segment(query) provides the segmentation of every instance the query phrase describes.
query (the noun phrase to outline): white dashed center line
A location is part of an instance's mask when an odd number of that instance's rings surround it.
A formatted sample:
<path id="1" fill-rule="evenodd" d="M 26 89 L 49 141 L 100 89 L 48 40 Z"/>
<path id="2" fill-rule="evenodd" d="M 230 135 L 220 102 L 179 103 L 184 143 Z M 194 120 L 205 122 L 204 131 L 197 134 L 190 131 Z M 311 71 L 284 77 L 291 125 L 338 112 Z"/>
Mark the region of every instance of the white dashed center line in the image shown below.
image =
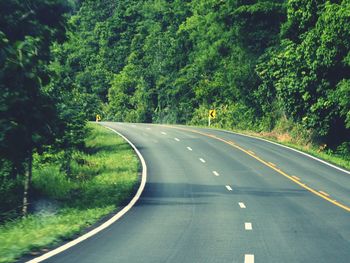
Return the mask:
<path id="1" fill-rule="evenodd" d="M 180 140 L 181 139 L 175 138 L 174 139 L 174 140 L 179 142 Z"/>
<path id="2" fill-rule="evenodd" d="M 237 203 L 239 204 L 240 208 L 245 209 L 246 207 L 244 203 L 242 202 Z"/>
<path id="3" fill-rule="evenodd" d="M 246 222 L 245 225 L 245 230 L 252 230 L 252 223 L 248 222 Z"/>
<path id="4" fill-rule="evenodd" d="M 232 188 L 228 185 L 225 186 L 228 191 L 232 191 Z"/>
<path id="5" fill-rule="evenodd" d="M 245 256 L 244 263 L 254 263 L 254 255 L 252 254 L 246 254 Z"/>
<path id="6" fill-rule="evenodd" d="M 188 150 L 191 151 L 192 151 L 192 148 L 191 147 L 187 147 Z"/>
<path id="7" fill-rule="evenodd" d="M 219 173 L 216 171 L 211 172 L 216 176 L 219 176 Z"/>
<path id="8" fill-rule="evenodd" d="M 203 158 L 199 158 L 199 159 L 202 163 L 206 163 L 206 162 Z"/>
<path id="9" fill-rule="evenodd" d="M 161 134 L 166 135 L 168 133 L 164 132 L 161 132 Z"/>

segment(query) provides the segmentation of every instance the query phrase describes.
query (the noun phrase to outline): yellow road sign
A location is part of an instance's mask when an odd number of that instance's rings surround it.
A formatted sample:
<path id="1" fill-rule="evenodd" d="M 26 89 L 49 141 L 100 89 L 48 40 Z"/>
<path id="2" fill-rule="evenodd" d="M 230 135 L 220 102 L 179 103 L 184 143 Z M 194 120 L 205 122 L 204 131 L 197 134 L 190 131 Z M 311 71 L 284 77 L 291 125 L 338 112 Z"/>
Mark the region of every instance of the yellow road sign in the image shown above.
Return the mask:
<path id="1" fill-rule="evenodd" d="M 209 118 L 214 119 L 216 118 L 216 110 L 212 109 L 213 110 L 209 110 Z"/>
<path id="2" fill-rule="evenodd" d="M 101 117 L 98 113 L 96 116 L 96 122 L 99 122 L 101 119 Z"/>

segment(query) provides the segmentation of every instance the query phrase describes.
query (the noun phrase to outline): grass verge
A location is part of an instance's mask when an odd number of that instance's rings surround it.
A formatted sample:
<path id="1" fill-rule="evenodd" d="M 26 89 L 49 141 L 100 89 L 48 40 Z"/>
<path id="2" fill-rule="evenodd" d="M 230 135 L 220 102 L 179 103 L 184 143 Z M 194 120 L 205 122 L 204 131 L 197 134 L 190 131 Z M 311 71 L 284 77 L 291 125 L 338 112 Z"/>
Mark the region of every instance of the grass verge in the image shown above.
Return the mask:
<path id="1" fill-rule="evenodd" d="M 139 181 L 138 171 L 139 163 L 135 154 L 128 144 L 114 133 L 96 124 L 88 124 L 91 131 L 89 136 L 86 140 L 87 152 L 74 152 L 72 163 L 72 172 L 69 177 L 62 173 L 59 168 L 60 158 L 48 163 L 42 163 L 38 162 L 35 166 L 33 174 L 33 186 L 40 198 L 57 202 L 58 206 L 52 211 L 42 211 L 27 217 L 8 222 L 0 226 L 0 263 L 13 262 L 17 258 L 27 253 L 38 253 L 46 251 L 48 247 L 52 247 L 60 242 L 71 238 L 96 222 L 103 217 L 116 210 L 123 201 L 131 197 Z"/>

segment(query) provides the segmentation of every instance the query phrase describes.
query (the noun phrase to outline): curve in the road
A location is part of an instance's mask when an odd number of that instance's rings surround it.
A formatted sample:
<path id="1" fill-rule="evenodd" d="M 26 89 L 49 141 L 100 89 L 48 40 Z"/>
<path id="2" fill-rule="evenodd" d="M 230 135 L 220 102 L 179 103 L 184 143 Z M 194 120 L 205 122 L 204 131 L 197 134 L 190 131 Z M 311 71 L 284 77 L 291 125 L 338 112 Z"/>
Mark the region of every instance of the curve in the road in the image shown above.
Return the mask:
<path id="1" fill-rule="evenodd" d="M 77 262 L 92 263 L 100 262 L 109 263 L 122 262 L 145 263 L 181 262 L 220 263 L 227 262 L 252 263 L 256 260 L 261 262 L 280 263 L 314 262 L 325 263 L 332 262 L 347 263 L 350 256 L 350 232 L 348 211 L 339 207 L 299 185 L 294 180 L 316 189 L 321 190 L 320 194 L 336 200 L 340 203 L 349 205 L 349 175 L 284 148 L 267 143 L 217 130 L 188 127 L 184 130 L 159 125 L 116 123 L 104 123 L 103 125 L 116 129 L 128 137 L 143 155 L 148 167 L 147 183 L 141 197 L 133 208 L 115 224 L 88 239 L 65 251 L 48 259 L 47 263 L 73 263 Z M 293 179 L 281 175 L 281 170 Z"/>
<path id="2" fill-rule="evenodd" d="M 147 166 L 145 161 L 143 157 L 140 152 L 132 142 L 122 134 L 114 129 L 109 127 L 105 127 L 117 134 L 121 137 L 133 148 L 141 162 L 142 168 L 142 172 L 140 185 L 135 195 L 127 205 L 115 215 L 108 220 L 102 224 L 81 236 L 53 250 L 31 260 L 26 263 L 38 263 L 43 261 L 70 248 L 91 237 L 95 235 L 117 221 L 131 209 L 139 199 L 145 187 L 147 179 Z"/>
<path id="3" fill-rule="evenodd" d="M 217 136 L 196 130 L 175 126 L 170 126 L 166 125 L 166 127 L 178 129 L 195 133 L 215 139 L 230 145 L 235 148 L 243 152 L 277 172 L 300 186 L 301 187 L 320 197 L 329 202 L 349 212 L 350 212 L 350 207 L 335 200 L 330 198 L 328 194 L 321 191 L 318 191 L 307 185 L 299 181 L 299 179 L 294 176 L 288 174 L 280 169 L 274 164 L 266 161 L 259 157 L 251 151 L 245 149 L 235 143 L 236 142 L 226 140 Z M 324 163 L 334 168 L 334 167 L 344 172 L 349 173 L 349 172 L 325 162 L 321 160 Z M 313 158 L 319 161 L 321 161 L 317 158 Z"/>

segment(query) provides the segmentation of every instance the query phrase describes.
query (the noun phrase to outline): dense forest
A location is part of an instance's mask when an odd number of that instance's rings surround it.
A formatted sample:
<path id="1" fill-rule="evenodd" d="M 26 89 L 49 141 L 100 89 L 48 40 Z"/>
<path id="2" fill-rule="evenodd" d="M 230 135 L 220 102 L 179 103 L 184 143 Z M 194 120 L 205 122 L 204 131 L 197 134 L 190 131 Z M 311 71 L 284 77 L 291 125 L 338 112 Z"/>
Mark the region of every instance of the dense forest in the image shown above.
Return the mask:
<path id="1" fill-rule="evenodd" d="M 66 42 L 55 46 L 54 66 L 61 82 L 77 90 L 81 106 L 91 120 L 98 111 L 105 120 L 141 122 L 206 124 L 208 108 L 216 108 L 218 112 L 217 126 L 232 128 L 250 129 L 258 131 L 271 130 L 282 122 L 288 122 L 291 127 L 295 126 L 313 141 L 324 143 L 335 150 L 340 144 L 343 150 L 349 149 L 350 129 L 350 59 L 350 7 L 350 1 L 260 0 L 243 1 L 237 0 L 218 1 L 214 0 L 172 1 L 123 1 L 106 0 L 102 1 L 84 1 L 80 9 L 69 21 Z"/>
<path id="2" fill-rule="evenodd" d="M 62 153 L 62 169 L 69 175 L 72 152 L 82 146 L 86 134 L 85 123 L 100 113 L 102 120 L 206 125 L 209 108 L 217 110 L 216 126 L 261 132 L 280 128 L 302 138 L 305 142 L 325 145 L 327 149 L 350 157 L 350 0 L 157 0 L 89 0 L 81 1 L 47 0 L 0 0 L 0 89 L 0 193 L 1 214 L 10 211 L 26 213 L 27 194 L 30 182 L 33 154 Z"/>

